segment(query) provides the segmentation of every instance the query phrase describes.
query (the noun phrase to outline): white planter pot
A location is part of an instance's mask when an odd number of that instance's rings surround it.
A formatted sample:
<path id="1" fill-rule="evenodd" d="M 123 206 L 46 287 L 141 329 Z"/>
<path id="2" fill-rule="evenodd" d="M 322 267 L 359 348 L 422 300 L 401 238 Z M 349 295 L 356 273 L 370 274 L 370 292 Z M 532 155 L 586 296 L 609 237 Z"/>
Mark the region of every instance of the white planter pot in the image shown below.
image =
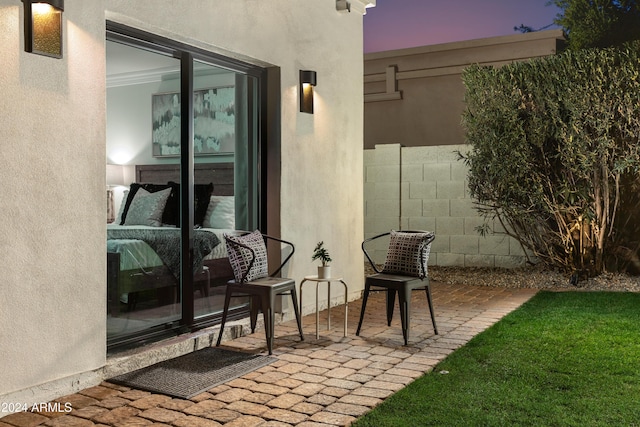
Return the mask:
<path id="1" fill-rule="evenodd" d="M 318 269 L 318 278 L 321 279 L 330 278 L 331 276 L 331 267 L 329 266 L 323 266 L 325 267 L 319 266 Z"/>

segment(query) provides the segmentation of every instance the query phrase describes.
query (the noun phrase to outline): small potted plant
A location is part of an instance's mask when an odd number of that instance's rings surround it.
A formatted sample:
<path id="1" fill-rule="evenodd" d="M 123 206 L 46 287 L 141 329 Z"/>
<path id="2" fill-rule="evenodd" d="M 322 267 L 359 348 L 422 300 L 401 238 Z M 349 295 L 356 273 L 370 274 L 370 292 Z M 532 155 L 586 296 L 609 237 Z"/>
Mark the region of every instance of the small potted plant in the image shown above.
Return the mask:
<path id="1" fill-rule="evenodd" d="M 322 279 L 331 277 L 330 268 L 329 264 L 332 260 L 330 257 L 328 250 L 324 246 L 324 242 L 320 240 L 317 244 L 313 252 L 312 261 L 321 260 L 321 266 L 318 266 L 318 278 Z"/>

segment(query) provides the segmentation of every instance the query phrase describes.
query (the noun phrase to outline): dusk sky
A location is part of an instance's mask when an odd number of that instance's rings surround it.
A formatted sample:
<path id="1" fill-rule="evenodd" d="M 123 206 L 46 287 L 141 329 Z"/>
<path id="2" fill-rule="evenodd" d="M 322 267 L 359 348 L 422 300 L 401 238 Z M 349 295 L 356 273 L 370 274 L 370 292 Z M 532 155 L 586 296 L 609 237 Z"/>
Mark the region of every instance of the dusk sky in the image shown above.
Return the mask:
<path id="1" fill-rule="evenodd" d="M 546 6 L 547 0 L 377 0 L 376 7 L 368 9 L 364 19 L 364 53 L 444 43 L 490 37 L 517 34 L 513 28 L 522 24 L 537 29 L 551 24 L 560 10 L 554 6 Z"/>

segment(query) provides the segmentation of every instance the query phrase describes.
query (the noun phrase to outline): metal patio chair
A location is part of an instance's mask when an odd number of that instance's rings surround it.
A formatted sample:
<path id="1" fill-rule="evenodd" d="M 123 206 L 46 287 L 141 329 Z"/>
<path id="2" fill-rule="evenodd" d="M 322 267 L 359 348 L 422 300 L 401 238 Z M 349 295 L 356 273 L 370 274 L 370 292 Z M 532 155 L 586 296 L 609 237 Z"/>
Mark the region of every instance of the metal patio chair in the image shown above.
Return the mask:
<path id="1" fill-rule="evenodd" d="M 218 338 L 216 346 L 220 345 L 227 316 L 231 298 L 238 296 L 251 296 L 250 310 L 251 332 L 255 333 L 258 311 L 263 312 L 265 330 L 268 352 L 272 354 L 273 349 L 275 318 L 275 303 L 277 295 L 291 295 L 301 341 L 304 340 L 299 309 L 297 299 L 295 281 L 289 278 L 276 277 L 294 253 L 295 249 L 292 243 L 257 232 L 250 233 L 246 232 L 238 236 L 224 235 L 230 260 L 234 271 L 235 279 L 230 280 L 226 286 L 224 309 Z M 266 240 L 271 240 L 287 245 L 290 249 L 290 253 L 273 273 L 268 274 L 267 267 Z"/>
<path id="2" fill-rule="evenodd" d="M 356 334 L 359 335 L 363 321 L 368 298 L 372 288 L 382 288 L 386 290 L 386 310 L 388 326 L 391 325 L 395 303 L 396 293 L 398 294 L 404 344 L 407 345 L 409 336 L 411 311 L 411 291 L 418 289 L 425 290 L 434 331 L 436 335 L 438 334 L 432 302 L 427 266 L 431 243 L 436 238 L 434 233 L 423 231 L 391 231 L 366 239 L 361 246 L 367 259 L 376 273 L 366 277 L 360 316 Z M 377 266 L 367 251 L 366 246 L 372 242 L 386 236 L 390 236 L 385 263 L 382 269 Z"/>

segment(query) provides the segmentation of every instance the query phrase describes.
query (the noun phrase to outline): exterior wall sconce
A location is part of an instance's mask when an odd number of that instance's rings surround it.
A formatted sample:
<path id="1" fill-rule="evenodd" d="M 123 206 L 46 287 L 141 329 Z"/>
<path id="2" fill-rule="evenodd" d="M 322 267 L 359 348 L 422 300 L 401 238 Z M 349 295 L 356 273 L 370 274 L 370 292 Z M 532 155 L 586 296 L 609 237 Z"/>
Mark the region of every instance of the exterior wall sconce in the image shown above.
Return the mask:
<path id="1" fill-rule="evenodd" d="M 308 70 L 299 70 L 299 80 L 300 112 L 303 112 L 312 114 L 314 113 L 313 104 L 313 87 L 316 86 L 316 72 Z"/>
<path id="2" fill-rule="evenodd" d="M 62 58 L 62 30 L 63 26 L 62 15 L 64 8 L 64 0 L 22 0 L 24 4 L 25 51 L 55 58 Z"/>

